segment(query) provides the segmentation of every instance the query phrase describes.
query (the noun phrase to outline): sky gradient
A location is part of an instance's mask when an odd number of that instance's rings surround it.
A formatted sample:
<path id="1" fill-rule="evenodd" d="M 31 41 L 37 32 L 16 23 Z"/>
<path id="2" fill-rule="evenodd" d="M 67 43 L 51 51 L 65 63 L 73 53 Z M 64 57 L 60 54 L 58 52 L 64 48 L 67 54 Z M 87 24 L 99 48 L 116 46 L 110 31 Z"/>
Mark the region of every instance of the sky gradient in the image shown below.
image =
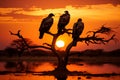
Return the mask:
<path id="1" fill-rule="evenodd" d="M 36 44 L 42 44 L 45 42 L 51 43 L 52 37 L 49 35 L 45 34 L 44 38 L 40 40 L 38 37 L 39 35 L 39 31 L 38 31 L 40 23 L 41 23 L 42 19 L 48 15 L 50 13 L 54 13 L 55 15 L 54 19 L 54 23 L 51 29 L 50 30 L 51 32 L 56 33 L 57 31 L 57 23 L 60 15 L 64 13 L 65 10 L 68 10 L 71 16 L 70 23 L 65 27 L 68 28 L 72 28 L 74 23 L 76 22 L 78 18 L 82 18 L 85 25 L 85 27 L 82 37 L 84 37 L 86 36 L 86 32 L 90 30 L 94 30 L 98 29 L 104 24 L 109 27 L 110 27 L 115 31 L 117 39 L 120 40 L 120 16 L 120 0 L 58 0 L 60 1 L 56 0 L 1 0 L 0 3 L 0 37 L 1 35 L 0 44 L 0 49 L 4 49 L 6 47 L 10 44 L 12 40 L 17 39 L 17 37 L 15 36 L 11 36 L 9 33 L 9 31 L 15 32 L 16 34 L 17 30 L 21 30 L 21 33 L 24 37 L 29 38 Z M 77 47 L 76 47 L 71 50 L 77 50 L 94 49 L 99 49 L 112 50 L 120 48 L 120 43 L 119 41 L 116 43 L 111 41 L 111 42 L 105 45 L 94 45 L 90 44 L 90 46 L 88 46 L 84 43 L 78 43 Z M 71 37 L 66 34 L 63 35 L 58 38 L 61 39 L 65 41 L 65 45 L 66 45 L 72 40 Z M 109 36 L 104 36 L 107 37 Z"/>

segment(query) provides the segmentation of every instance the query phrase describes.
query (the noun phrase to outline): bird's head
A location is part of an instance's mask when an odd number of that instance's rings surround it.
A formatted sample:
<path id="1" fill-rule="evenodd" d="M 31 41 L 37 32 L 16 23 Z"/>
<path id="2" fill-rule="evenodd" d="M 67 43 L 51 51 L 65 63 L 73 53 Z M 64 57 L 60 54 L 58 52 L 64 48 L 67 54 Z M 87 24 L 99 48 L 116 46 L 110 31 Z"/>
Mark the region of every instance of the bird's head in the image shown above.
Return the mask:
<path id="1" fill-rule="evenodd" d="M 78 21 L 82 21 L 81 17 L 80 19 L 79 17 Z"/>
<path id="2" fill-rule="evenodd" d="M 56 16 L 52 13 L 49 14 L 50 17 L 54 16 Z"/>
<path id="3" fill-rule="evenodd" d="M 65 14 L 66 14 L 70 13 L 66 10 L 65 12 L 64 10 Z"/>

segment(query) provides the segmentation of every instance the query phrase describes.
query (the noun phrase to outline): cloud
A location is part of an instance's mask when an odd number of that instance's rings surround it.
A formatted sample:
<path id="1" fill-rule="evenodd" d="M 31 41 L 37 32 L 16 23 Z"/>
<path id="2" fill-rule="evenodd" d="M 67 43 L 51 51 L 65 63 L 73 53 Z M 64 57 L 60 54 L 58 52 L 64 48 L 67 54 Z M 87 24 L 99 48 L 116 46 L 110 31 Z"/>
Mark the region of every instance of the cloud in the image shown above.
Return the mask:
<path id="1" fill-rule="evenodd" d="M 62 8 L 68 5 L 76 6 L 77 4 L 77 6 L 86 5 L 91 5 L 106 4 L 110 4 L 115 5 L 115 6 L 120 4 L 120 0 L 46 0 L 48 1 L 44 0 L 3 0 L 1 1 L 0 2 L 0 7 L 3 8 L 29 8 L 33 6 L 35 6 L 43 9 L 52 8 Z"/>
<path id="2" fill-rule="evenodd" d="M 12 12 L 21 10 L 23 8 L 0 8 L 0 14 L 3 15 L 7 15 L 8 13 L 12 13 Z"/>
<path id="3" fill-rule="evenodd" d="M 118 12 L 120 8 L 120 5 L 116 7 L 110 4 L 105 4 L 107 5 L 95 5 L 89 6 L 89 5 L 82 7 L 74 7 L 70 5 L 65 7 L 66 8 L 62 8 L 50 9 L 45 9 L 33 7 L 28 9 L 30 10 L 26 11 L 28 10 L 20 10 L 15 12 L 15 14 L 20 14 L 27 15 L 31 16 L 29 15 L 34 16 L 41 16 L 48 15 L 50 13 L 54 13 L 56 15 L 64 14 L 62 13 L 66 10 L 67 10 L 71 13 L 70 14 L 74 16 L 74 17 L 77 16 L 81 15 L 82 16 L 97 15 L 107 15 L 107 13 L 110 17 L 112 13 L 113 14 L 117 14 L 120 15 L 120 12 Z M 102 14 L 101 12 L 102 10 Z M 94 13 L 96 14 L 93 14 Z"/>
<path id="4" fill-rule="evenodd" d="M 0 15 L 1 17 L 5 17 L 5 19 L 1 18 L 1 20 L 5 20 L 3 21 L 7 20 L 6 17 L 14 17 L 12 18 L 16 20 L 17 19 L 18 19 L 22 21 L 25 21 L 23 20 L 27 21 L 36 20 L 34 19 L 39 20 L 43 17 L 46 16 L 50 13 L 54 13 L 55 15 L 55 19 L 57 16 L 57 18 L 62 14 L 63 14 L 64 11 L 67 10 L 70 12 L 72 18 L 76 18 L 81 17 L 87 18 L 88 17 L 94 19 L 101 19 L 103 18 L 100 18 L 105 16 L 107 17 L 103 19 L 109 19 L 107 18 L 114 19 L 118 19 L 118 16 L 120 16 L 120 11 L 119 13 L 120 7 L 120 5 L 116 6 L 114 6 L 110 4 L 105 4 L 103 5 L 88 5 L 80 7 L 75 7 L 71 5 L 67 6 L 64 8 L 46 9 L 39 8 L 34 6 L 35 7 L 32 7 L 27 10 L 26 10 L 22 8 L 0 8 Z"/>
<path id="5" fill-rule="evenodd" d="M 7 16 L 9 17 L 0 17 L 0 20 L 5 20 L 6 21 L 13 20 L 13 17 Z"/>

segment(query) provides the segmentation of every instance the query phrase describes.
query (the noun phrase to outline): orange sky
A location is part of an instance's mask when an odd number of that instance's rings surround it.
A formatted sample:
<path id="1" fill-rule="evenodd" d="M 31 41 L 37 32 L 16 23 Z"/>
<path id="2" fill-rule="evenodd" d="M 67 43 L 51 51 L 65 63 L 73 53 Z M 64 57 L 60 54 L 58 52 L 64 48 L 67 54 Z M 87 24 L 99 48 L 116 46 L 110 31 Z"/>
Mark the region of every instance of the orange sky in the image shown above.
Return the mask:
<path id="1" fill-rule="evenodd" d="M 92 30 L 99 29 L 100 26 L 104 24 L 109 27 L 113 28 L 120 27 L 120 0 L 106 0 L 102 1 L 96 0 L 59 0 L 61 1 L 53 0 L 46 0 L 48 1 L 42 0 L 10 0 L 12 1 L 6 0 L 4 0 L 0 2 L 0 37 L 1 35 L 0 44 L 0 49 L 4 49 L 5 47 L 9 45 L 9 44 L 13 39 L 17 39 L 17 37 L 16 36 L 12 36 L 9 34 L 9 30 L 13 31 L 11 32 L 18 32 L 16 31 L 20 29 L 23 36 L 29 38 L 36 44 L 41 44 L 45 42 L 51 43 L 52 37 L 49 35 L 45 34 L 44 38 L 40 40 L 38 37 L 39 35 L 39 31 L 38 31 L 41 20 L 45 17 L 50 13 L 54 13 L 55 15 L 54 19 L 54 23 L 50 31 L 54 33 L 58 32 L 57 31 L 57 23 L 60 15 L 64 13 L 65 10 L 68 10 L 70 13 L 71 17 L 70 22 L 66 27 L 68 28 L 72 28 L 73 24 L 77 21 L 78 18 L 82 18 L 85 25 L 85 27 L 84 31 L 82 35 L 84 37 L 87 31 Z M 111 50 L 115 49 L 120 48 L 120 42 L 116 42 L 118 43 L 116 44 L 113 42 L 108 43 L 110 44 L 102 45 L 92 45 L 88 46 L 84 43 L 80 43 L 74 48 L 71 50 L 83 50 L 92 48 L 92 49 L 96 48 L 95 49 L 101 48 L 99 49 Z M 65 41 L 66 45 L 71 41 L 71 36 L 69 36 L 66 34 L 63 35 L 58 38 L 61 39 Z M 120 28 L 118 28 L 114 31 L 116 31 L 116 36 L 119 40 L 120 39 L 120 35 L 119 37 L 120 32 Z"/>

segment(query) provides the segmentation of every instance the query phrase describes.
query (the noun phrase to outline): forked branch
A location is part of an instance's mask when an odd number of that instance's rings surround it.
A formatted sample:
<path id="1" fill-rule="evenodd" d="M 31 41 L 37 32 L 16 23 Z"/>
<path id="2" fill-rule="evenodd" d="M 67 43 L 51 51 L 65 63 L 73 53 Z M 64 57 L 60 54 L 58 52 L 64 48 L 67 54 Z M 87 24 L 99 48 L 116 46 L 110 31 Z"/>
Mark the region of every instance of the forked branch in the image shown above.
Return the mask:
<path id="1" fill-rule="evenodd" d="M 103 44 L 107 43 L 112 40 L 114 40 L 115 34 L 114 34 L 108 39 L 106 39 L 94 36 L 82 38 L 80 38 L 76 41 L 81 41 L 79 42 L 85 41 L 85 42 L 88 46 L 90 43 L 95 44 Z"/>
<path id="2" fill-rule="evenodd" d="M 14 35 L 23 40 L 24 44 L 29 48 L 42 48 L 50 50 L 53 50 L 49 47 L 43 46 L 32 46 L 28 45 L 26 41 L 20 33 L 20 30 L 18 30 L 18 32 L 16 34 L 10 31 L 9 31 L 11 35 Z"/>
<path id="3" fill-rule="evenodd" d="M 105 44 L 112 40 L 115 40 L 114 36 L 115 38 L 115 34 L 114 34 L 108 39 L 107 39 L 100 37 L 97 36 L 98 33 L 105 34 L 110 33 L 112 31 L 111 28 L 109 28 L 102 26 L 99 30 L 95 31 L 90 31 L 87 33 L 92 32 L 94 33 L 90 36 L 91 35 L 87 35 L 87 37 L 83 38 L 79 37 L 76 41 L 79 42 L 83 42 L 84 41 L 88 46 L 90 43 L 95 44 Z M 67 46 L 66 50 L 66 54 L 64 58 L 67 64 L 68 61 L 68 58 L 70 54 L 70 51 L 73 46 L 73 42 L 75 42 L 73 41 Z"/>
<path id="4" fill-rule="evenodd" d="M 90 31 L 87 33 L 93 32 L 93 35 L 92 36 L 88 35 L 87 37 L 83 38 L 79 38 L 78 41 L 85 41 L 86 44 L 89 45 L 89 43 L 96 44 L 101 44 L 102 43 L 103 44 L 107 43 L 112 40 L 115 40 L 114 36 L 115 38 L 115 34 L 112 35 L 109 39 L 101 38 L 102 37 L 97 37 L 97 35 L 98 33 L 103 34 L 108 34 L 114 31 L 110 28 L 109 27 L 105 27 L 104 24 L 101 28 L 96 31 Z"/>

